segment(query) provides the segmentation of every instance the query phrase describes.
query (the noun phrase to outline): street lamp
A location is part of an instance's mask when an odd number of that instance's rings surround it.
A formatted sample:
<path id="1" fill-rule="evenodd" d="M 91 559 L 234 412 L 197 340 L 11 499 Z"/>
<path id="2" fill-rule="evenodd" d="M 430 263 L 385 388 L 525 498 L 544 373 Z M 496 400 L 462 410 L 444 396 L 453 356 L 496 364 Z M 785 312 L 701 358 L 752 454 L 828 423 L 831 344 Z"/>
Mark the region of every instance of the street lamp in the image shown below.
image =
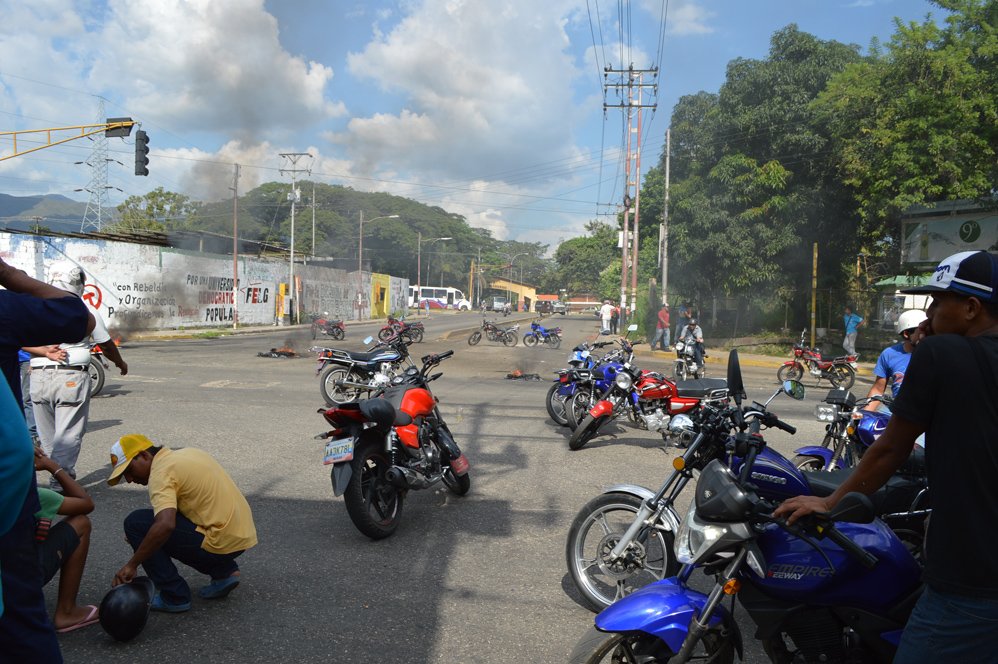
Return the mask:
<path id="1" fill-rule="evenodd" d="M 358 281 L 359 285 L 358 296 L 358 321 L 362 320 L 363 287 L 362 268 L 362 247 L 364 216 L 362 209 L 360 212 L 359 235 L 358 264 Z M 399 218 L 399 215 L 387 215 L 367 220 L 368 223 L 381 219 L 392 218 Z"/>
<path id="2" fill-rule="evenodd" d="M 421 231 L 418 232 L 417 255 L 417 284 L 416 307 L 418 312 L 421 295 L 422 297 L 421 284 L 421 245 L 423 241 L 421 237 Z M 431 244 L 436 241 L 443 240 L 450 240 L 454 238 L 450 237 L 440 237 L 438 238 L 429 238 L 425 241 Z M 429 264 L 428 266 L 428 274 L 429 272 Z M 426 275 L 429 279 L 429 274 Z"/>

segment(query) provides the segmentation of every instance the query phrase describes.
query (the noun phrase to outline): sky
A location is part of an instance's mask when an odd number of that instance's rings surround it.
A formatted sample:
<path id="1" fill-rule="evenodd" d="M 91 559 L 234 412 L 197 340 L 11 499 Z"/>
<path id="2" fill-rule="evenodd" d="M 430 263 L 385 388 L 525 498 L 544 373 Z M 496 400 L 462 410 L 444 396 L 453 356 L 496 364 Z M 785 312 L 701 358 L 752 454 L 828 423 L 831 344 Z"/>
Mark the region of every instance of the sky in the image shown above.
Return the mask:
<path id="1" fill-rule="evenodd" d="M 772 33 L 792 23 L 821 39 L 858 44 L 865 53 L 873 37 L 887 43 L 895 30 L 894 19 L 921 21 L 930 13 L 941 23 L 946 12 L 922 0 L 355 0 L 4 0 L 0 5 L 0 132 L 94 124 L 102 97 L 106 117 L 132 117 L 150 137 L 149 177 L 134 176 L 133 138 L 108 138 L 110 204 L 162 187 L 206 202 L 232 197 L 234 163 L 241 164 L 240 192 L 267 181 L 290 181 L 281 153 L 310 153 L 299 162 L 300 178 L 399 195 L 464 215 L 472 226 L 489 228 L 498 239 L 556 244 L 583 233 L 586 222 L 613 216 L 624 195 L 624 117 L 616 91 L 605 87 L 604 68 L 659 69 L 642 101 L 657 107 L 642 111 L 641 173 L 658 163 L 673 106 L 681 96 L 721 88 L 729 60 L 766 58 Z M 58 194 L 86 202 L 90 171 L 91 140 L 85 138 L 0 162 L 0 192 L 12 195 Z M 12 153 L 10 136 L 0 138 L 0 157 Z M 20 150 L 38 137 L 18 136 Z"/>

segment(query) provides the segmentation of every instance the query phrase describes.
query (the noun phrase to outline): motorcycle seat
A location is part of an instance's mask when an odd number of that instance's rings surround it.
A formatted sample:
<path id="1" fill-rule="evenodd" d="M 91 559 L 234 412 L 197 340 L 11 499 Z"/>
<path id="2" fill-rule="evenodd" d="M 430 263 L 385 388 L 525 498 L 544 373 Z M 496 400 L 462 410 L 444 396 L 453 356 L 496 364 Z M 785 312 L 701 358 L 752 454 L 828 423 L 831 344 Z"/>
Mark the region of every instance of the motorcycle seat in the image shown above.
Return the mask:
<path id="1" fill-rule="evenodd" d="M 727 390 L 727 380 L 718 378 L 708 379 L 700 379 L 681 381 L 675 382 L 677 397 L 694 398 L 703 398 L 709 396 L 719 390 Z"/>
<path id="2" fill-rule="evenodd" d="M 375 423 L 377 428 L 384 432 L 388 431 L 396 423 L 398 411 L 388 400 L 378 398 L 359 401 L 359 407 L 362 414 L 369 420 Z"/>
<path id="3" fill-rule="evenodd" d="M 897 474 L 889 479 L 886 485 L 869 496 L 877 515 L 908 512 L 919 493 L 928 486 L 925 477 L 917 478 L 907 477 Z M 820 497 L 828 497 L 850 476 L 854 469 L 848 468 L 829 472 L 821 471 L 804 471 L 803 474 L 811 489 L 813 495 Z M 928 509 L 928 501 L 923 497 L 918 509 Z"/>

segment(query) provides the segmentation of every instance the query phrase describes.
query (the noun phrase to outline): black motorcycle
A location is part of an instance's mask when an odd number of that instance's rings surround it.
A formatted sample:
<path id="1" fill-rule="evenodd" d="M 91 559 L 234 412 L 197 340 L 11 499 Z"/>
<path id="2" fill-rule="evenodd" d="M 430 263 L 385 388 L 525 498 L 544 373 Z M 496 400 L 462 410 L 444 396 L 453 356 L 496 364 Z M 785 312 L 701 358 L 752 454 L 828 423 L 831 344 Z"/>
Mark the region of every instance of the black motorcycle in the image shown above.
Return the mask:
<path id="1" fill-rule="evenodd" d="M 311 347 L 310 351 L 319 352 L 317 372 L 320 378 L 320 392 L 326 404 L 332 406 L 356 401 L 365 393 L 389 385 L 394 377 L 401 375 L 409 368 L 415 366 L 409 355 L 408 346 L 412 342 L 397 334 L 370 347 L 367 352 L 357 352 L 325 347 Z M 373 337 L 368 337 L 364 343 L 371 343 Z"/>
<path id="2" fill-rule="evenodd" d="M 519 328 L 519 324 L 506 327 L 500 327 L 493 321 L 483 319 L 479 330 L 475 331 L 469 336 L 468 343 L 473 346 L 479 343 L 484 335 L 488 341 L 500 342 L 509 347 L 515 346 L 518 341 L 517 331 Z"/>

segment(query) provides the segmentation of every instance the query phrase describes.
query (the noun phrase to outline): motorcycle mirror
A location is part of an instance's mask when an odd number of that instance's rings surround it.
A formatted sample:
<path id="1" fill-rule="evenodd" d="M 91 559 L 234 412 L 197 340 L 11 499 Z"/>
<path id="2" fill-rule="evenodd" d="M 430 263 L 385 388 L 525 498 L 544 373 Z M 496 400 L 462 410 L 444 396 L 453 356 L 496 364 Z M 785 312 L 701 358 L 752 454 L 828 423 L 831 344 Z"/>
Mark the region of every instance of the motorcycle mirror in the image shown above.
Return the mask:
<path id="1" fill-rule="evenodd" d="M 794 380 L 788 380 L 783 382 L 783 390 L 787 395 L 796 400 L 804 400 L 806 392 L 804 385 L 800 381 Z"/>
<path id="2" fill-rule="evenodd" d="M 839 501 L 834 508 L 825 514 L 829 520 L 856 523 L 871 523 L 874 519 L 874 511 L 872 503 L 868 496 L 858 492 L 850 492 Z"/>
<path id="3" fill-rule="evenodd" d="M 734 397 L 736 404 L 740 405 L 742 399 L 746 397 L 738 356 L 737 349 L 730 350 L 727 371 L 727 385 L 730 394 Z"/>
<path id="4" fill-rule="evenodd" d="M 373 340 L 373 336 L 369 336 L 362 342 L 365 344 L 370 344 Z"/>

